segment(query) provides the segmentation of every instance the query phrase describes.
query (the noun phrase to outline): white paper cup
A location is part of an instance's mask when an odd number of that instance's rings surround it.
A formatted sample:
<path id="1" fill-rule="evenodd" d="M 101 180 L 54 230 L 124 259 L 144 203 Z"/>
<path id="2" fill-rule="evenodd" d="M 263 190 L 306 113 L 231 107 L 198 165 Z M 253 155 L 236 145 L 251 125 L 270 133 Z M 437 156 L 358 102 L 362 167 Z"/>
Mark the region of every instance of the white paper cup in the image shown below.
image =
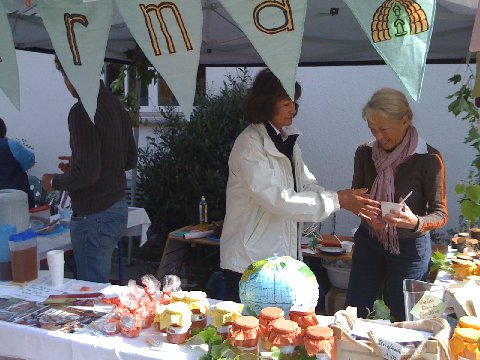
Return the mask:
<path id="1" fill-rule="evenodd" d="M 51 284 L 53 287 L 57 287 L 63 285 L 64 279 L 64 266 L 63 264 L 61 265 L 57 265 L 50 267 L 49 268 L 50 280 Z"/>
<path id="2" fill-rule="evenodd" d="M 64 250 L 52 250 L 47 252 L 47 262 L 48 264 L 51 283 L 52 286 L 59 286 L 63 284 L 64 274 Z"/>
<path id="3" fill-rule="evenodd" d="M 390 202 L 386 202 L 382 201 L 381 204 L 382 217 L 390 213 L 391 209 L 392 210 L 402 211 L 404 206 L 403 204 Z"/>

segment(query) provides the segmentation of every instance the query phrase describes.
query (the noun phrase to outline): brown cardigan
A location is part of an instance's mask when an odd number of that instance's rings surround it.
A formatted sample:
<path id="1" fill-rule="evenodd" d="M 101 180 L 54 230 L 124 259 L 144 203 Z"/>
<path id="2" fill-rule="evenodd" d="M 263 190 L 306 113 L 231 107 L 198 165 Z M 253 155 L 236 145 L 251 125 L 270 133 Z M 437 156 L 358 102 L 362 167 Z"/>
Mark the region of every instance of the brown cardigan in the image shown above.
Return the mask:
<path id="1" fill-rule="evenodd" d="M 398 202 L 400 197 L 404 197 L 413 189 L 413 194 L 405 201 L 414 214 L 418 216 L 419 222 L 417 229 L 413 230 L 397 228 L 398 238 L 413 238 L 418 237 L 431 230 L 443 227 L 448 219 L 448 215 L 446 203 L 445 180 L 445 170 L 443 161 L 439 151 L 427 144 L 427 153 L 423 154 L 414 153 L 406 162 L 399 165 L 396 170 L 394 183 L 395 187 L 394 201 Z M 366 188 L 371 189 L 377 174 L 372 157 L 372 147 L 365 144 L 358 147 L 355 154 L 354 169 L 352 188 Z"/>

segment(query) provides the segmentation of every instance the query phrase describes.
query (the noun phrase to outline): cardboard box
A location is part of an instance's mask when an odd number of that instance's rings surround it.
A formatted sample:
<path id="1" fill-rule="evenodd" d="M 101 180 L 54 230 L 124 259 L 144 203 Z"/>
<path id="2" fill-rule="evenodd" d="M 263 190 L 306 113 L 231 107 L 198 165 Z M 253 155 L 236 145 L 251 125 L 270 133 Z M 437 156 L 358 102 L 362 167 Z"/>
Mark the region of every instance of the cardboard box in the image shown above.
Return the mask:
<path id="1" fill-rule="evenodd" d="M 333 287 L 328 291 L 325 297 L 325 309 L 326 315 L 333 315 L 339 310 L 345 309 L 346 296 L 347 290 L 340 289 Z"/>

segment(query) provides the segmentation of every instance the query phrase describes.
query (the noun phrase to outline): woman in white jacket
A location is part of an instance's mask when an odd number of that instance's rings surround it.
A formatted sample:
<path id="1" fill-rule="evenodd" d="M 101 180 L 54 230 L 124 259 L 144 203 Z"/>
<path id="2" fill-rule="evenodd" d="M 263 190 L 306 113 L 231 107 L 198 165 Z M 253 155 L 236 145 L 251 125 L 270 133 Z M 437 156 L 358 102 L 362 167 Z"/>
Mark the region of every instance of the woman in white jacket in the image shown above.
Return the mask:
<path id="1" fill-rule="evenodd" d="M 287 255 L 301 260 L 300 236 L 303 226 L 302 222 L 320 222 L 339 209 L 344 208 L 367 220 L 378 215 L 380 204 L 376 201 L 369 199 L 366 189 L 329 191 L 318 185 L 315 178 L 302 161 L 300 147 L 295 143 L 299 133 L 291 126 L 298 109 L 297 102 L 301 94 L 301 86 L 295 83 L 295 101 L 292 101 L 284 90 L 280 82 L 270 70 L 264 69 L 257 75 L 245 101 L 245 116 L 251 123 L 237 138 L 230 154 L 229 163 L 229 176 L 226 192 L 226 212 L 220 244 L 220 265 L 223 270 L 227 286 L 225 298 L 239 302 L 238 283 L 244 270 L 253 262 L 269 257 L 275 253 L 281 256 Z"/>

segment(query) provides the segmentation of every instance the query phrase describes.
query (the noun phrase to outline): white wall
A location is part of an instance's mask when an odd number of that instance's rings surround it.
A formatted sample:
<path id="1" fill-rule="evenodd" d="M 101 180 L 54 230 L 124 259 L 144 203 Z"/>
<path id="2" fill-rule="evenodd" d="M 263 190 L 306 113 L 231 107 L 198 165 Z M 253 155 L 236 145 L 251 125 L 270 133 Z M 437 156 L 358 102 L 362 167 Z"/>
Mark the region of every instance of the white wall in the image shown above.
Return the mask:
<path id="1" fill-rule="evenodd" d="M 306 164 L 324 187 L 334 190 L 350 187 L 353 168 L 353 157 L 357 145 L 372 138 L 360 114 L 363 106 L 376 89 L 387 86 L 403 90 L 401 84 L 387 66 L 357 66 L 353 67 L 333 67 L 299 68 L 298 79 L 303 88 L 299 115 L 295 118 L 295 124 L 303 133 L 299 140 Z M 46 172 L 57 172 L 57 155 L 69 154 L 67 119 L 68 111 L 74 100 L 66 90 L 60 75 L 54 66 L 52 56 L 17 51 L 20 74 L 21 98 L 21 112 L 17 111 L 0 90 L 0 116 L 7 122 L 9 137 L 24 138 L 35 148 L 37 164 L 28 172 L 39 177 Z M 414 120 L 421 136 L 442 153 L 446 166 L 447 196 L 450 219 L 445 229 L 458 227 L 459 207 L 453 186 L 467 177 L 474 151 L 462 142 L 468 130 L 466 124 L 452 116 L 447 109 L 449 101 L 446 97 L 457 89 L 446 80 L 457 72 L 464 73 L 465 65 L 428 65 L 425 74 L 422 93 L 419 103 L 411 102 L 414 113 Z M 226 72 L 235 73 L 235 68 L 208 68 L 207 73 L 207 83 L 213 92 L 221 86 Z M 358 225 L 358 219 L 342 210 L 336 217 L 338 234 L 350 234 L 350 229 Z M 145 136 L 151 132 L 149 128 L 140 128 L 140 146 L 145 146 Z M 332 231 L 332 217 L 324 222 L 323 231 L 328 232 Z"/>

